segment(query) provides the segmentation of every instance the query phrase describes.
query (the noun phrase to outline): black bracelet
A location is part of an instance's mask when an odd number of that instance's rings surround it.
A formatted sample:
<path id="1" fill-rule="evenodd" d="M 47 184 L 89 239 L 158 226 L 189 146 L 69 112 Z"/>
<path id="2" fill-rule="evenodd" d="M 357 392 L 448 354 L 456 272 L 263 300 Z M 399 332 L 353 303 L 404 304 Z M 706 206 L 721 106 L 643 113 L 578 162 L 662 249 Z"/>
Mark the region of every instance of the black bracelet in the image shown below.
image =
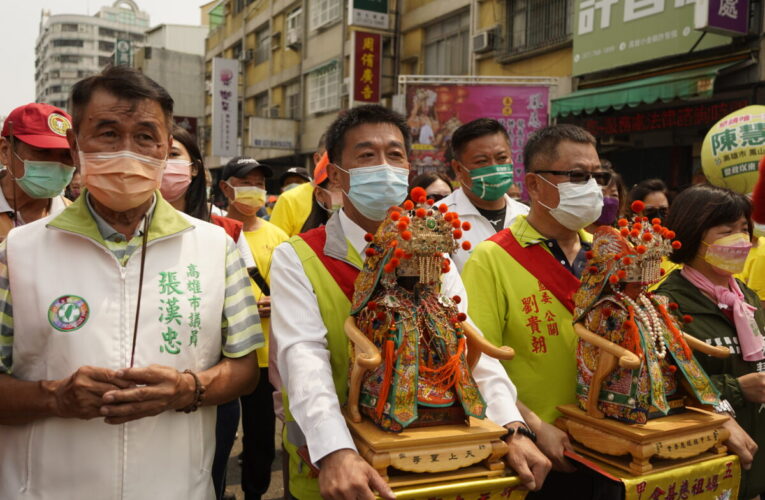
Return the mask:
<path id="1" fill-rule="evenodd" d="M 529 428 L 524 423 L 522 425 L 516 428 L 506 428 L 508 432 L 507 437 L 509 437 L 516 433 L 525 436 L 530 439 L 534 443 L 536 443 L 537 437 L 535 433 Z"/>
<path id="2" fill-rule="evenodd" d="M 536 435 L 531 429 L 524 425 L 523 425 L 515 429 L 517 433 L 525 436 L 530 439 L 533 443 L 536 443 L 537 439 Z"/>

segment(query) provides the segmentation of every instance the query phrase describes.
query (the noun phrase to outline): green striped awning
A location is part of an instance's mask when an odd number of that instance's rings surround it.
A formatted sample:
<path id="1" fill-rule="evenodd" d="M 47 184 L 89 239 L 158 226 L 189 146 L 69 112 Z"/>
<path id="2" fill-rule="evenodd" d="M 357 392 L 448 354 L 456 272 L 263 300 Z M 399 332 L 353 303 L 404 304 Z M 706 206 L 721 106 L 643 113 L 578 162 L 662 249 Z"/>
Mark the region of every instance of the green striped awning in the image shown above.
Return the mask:
<path id="1" fill-rule="evenodd" d="M 625 106 L 634 107 L 644 103 L 648 105 L 659 100 L 663 102 L 686 98 L 709 97 L 713 94 L 714 82 L 720 70 L 740 62 L 738 61 L 688 70 L 620 83 L 608 86 L 580 90 L 566 96 L 552 100 L 552 117 L 565 117 L 571 114 L 592 113 L 596 111 L 604 112 L 611 108 L 619 110 Z"/>

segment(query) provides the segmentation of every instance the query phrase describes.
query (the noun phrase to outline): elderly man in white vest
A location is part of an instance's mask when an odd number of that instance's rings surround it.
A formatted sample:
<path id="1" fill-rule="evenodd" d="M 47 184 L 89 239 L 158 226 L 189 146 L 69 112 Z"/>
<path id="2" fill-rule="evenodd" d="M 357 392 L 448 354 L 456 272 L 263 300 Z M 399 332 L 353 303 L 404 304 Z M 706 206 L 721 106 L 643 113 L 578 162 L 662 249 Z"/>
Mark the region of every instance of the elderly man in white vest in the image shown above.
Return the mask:
<path id="1" fill-rule="evenodd" d="M 76 83 L 72 90 L 73 127 L 67 135 L 75 164 L 80 168 L 85 188 L 78 200 L 62 212 L 13 230 L 0 249 L 0 499 L 209 499 L 214 497 L 210 471 L 214 451 L 215 406 L 254 389 L 258 376 L 255 351 L 264 341 L 247 275 L 233 242 L 222 229 L 175 211 L 157 191 L 170 146 L 173 100 L 162 87 L 131 68 L 115 67 Z"/>

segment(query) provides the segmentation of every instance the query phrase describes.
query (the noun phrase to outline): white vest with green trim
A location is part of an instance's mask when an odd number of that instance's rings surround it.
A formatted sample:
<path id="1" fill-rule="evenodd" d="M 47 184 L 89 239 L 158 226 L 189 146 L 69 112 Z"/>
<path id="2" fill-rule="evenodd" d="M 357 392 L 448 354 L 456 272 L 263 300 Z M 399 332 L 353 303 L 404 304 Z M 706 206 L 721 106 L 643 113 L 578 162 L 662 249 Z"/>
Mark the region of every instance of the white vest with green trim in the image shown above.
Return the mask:
<path id="1" fill-rule="evenodd" d="M 14 319 L 13 377 L 29 381 L 64 379 L 84 365 L 118 369 L 129 366 L 139 280 L 141 249 L 137 249 L 123 268 L 104 244 L 84 203 L 76 203 L 60 214 L 18 228 L 9 234 L 7 251 Z M 215 407 L 208 406 L 189 414 L 172 411 L 120 425 L 108 425 L 100 418 L 90 420 L 47 418 L 22 426 L 0 426 L 0 498 L 23 500 L 79 500 L 89 498 L 103 500 L 208 500 L 214 496 L 210 472 L 215 445 Z M 157 364 L 198 371 L 213 367 L 221 358 L 221 323 L 225 285 L 226 233 L 220 228 L 182 215 L 159 198 L 150 226 L 135 361 L 137 368 Z"/>

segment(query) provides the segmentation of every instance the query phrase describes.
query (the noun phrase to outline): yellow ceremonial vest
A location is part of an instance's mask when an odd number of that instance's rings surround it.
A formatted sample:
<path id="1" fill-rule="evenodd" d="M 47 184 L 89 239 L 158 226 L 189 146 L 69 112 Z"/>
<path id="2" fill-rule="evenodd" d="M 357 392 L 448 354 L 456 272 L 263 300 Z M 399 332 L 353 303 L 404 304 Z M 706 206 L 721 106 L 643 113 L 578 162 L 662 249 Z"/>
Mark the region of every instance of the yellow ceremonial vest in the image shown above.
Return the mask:
<path id="1" fill-rule="evenodd" d="M 311 247 L 298 235 L 289 240 L 301 262 L 305 273 L 313 287 L 324 324 L 327 329 L 327 340 L 334 383 L 340 405 L 344 405 L 347 399 L 347 379 L 349 363 L 349 343 L 343 328 L 344 322 L 350 315 L 351 303 L 333 277 Z M 299 431 L 289 408 L 288 396 L 285 389 L 283 396 L 286 423 L 283 435 L 284 446 L 289 455 L 289 489 L 291 494 L 300 500 L 321 499 L 317 478 L 310 477 L 310 469 L 297 452 L 299 445 L 296 438 L 290 434 Z M 348 244 L 346 261 L 359 268 L 363 265 L 360 257 L 350 244 Z"/>
<path id="2" fill-rule="evenodd" d="M 520 264 L 503 248 L 489 239 L 478 245 L 464 266 L 462 277 L 469 299 L 469 315 L 490 342 L 496 345 L 509 345 L 516 351 L 515 359 L 501 362 L 518 390 L 518 399 L 550 424 L 560 415 L 555 406 L 576 403 L 576 337 L 572 325 L 572 314 L 535 276 Z M 527 221 L 525 216 L 519 216 L 509 228 L 522 247 L 540 243 L 544 238 Z M 580 237 L 587 242 L 591 237 L 580 231 Z M 562 265 L 559 272 L 569 272 Z"/>

